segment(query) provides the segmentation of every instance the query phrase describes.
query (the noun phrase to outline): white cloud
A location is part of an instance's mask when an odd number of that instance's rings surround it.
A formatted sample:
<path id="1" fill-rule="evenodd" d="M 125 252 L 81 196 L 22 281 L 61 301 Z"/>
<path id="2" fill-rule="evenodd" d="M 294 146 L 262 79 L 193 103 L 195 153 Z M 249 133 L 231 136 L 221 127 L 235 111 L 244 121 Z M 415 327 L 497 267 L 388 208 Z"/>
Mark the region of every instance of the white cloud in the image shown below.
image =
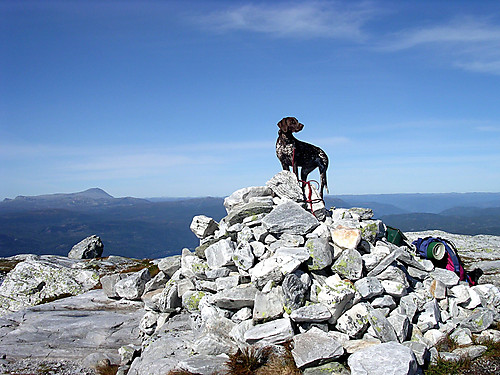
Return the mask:
<path id="1" fill-rule="evenodd" d="M 336 2 L 315 1 L 304 3 L 280 3 L 248 4 L 217 11 L 196 18 L 197 22 L 212 30 L 221 32 L 235 30 L 248 31 L 269 34 L 281 37 L 297 37 L 304 38 L 319 37 L 357 39 L 362 39 L 364 35 L 362 27 L 376 12 L 367 1 L 346 7 L 343 3 L 341 8 Z"/>
<path id="2" fill-rule="evenodd" d="M 496 25 L 492 24 L 486 20 L 468 18 L 464 19 L 455 19 L 444 25 L 438 25 L 421 28 L 409 31 L 404 31 L 393 35 L 394 39 L 386 44 L 383 48 L 394 50 L 398 50 L 411 48 L 422 45 L 437 43 L 457 44 L 484 43 L 498 43 L 500 40 L 500 28 Z"/>
<path id="3" fill-rule="evenodd" d="M 481 132 L 485 132 L 492 133 L 500 132 L 500 126 L 485 125 L 483 126 L 477 126 L 476 129 L 477 130 Z"/>
<path id="4" fill-rule="evenodd" d="M 425 47 L 432 48 L 439 55 L 452 59 L 452 65 L 467 70 L 485 73 L 500 75 L 500 26 L 487 18 L 479 18 L 468 17 L 464 18 L 456 18 L 443 24 L 423 27 L 392 34 L 381 42 L 380 49 L 387 51 L 397 51 Z"/>

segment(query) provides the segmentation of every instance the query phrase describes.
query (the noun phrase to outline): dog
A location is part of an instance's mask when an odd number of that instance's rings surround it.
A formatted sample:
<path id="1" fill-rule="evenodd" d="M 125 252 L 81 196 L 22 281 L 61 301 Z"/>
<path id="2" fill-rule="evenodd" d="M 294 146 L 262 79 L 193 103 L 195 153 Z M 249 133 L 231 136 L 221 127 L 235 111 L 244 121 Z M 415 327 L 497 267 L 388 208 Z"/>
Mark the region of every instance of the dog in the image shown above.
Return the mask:
<path id="1" fill-rule="evenodd" d="M 278 137 L 276 144 L 276 154 L 281 163 L 284 170 L 289 170 L 290 166 L 292 167 L 294 172 L 298 180 L 298 167 L 301 167 L 301 182 L 304 185 L 310 172 L 318 167 L 321 179 L 320 192 L 321 199 L 323 199 L 323 191 L 325 187 L 328 194 L 326 172 L 328 167 L 329 161 L 325 152 L 320 148 L 311 144 L 301 141 L 295 138 L 292 133 L 301 131 L 304 126 L 294 117 L 286 117 L 277 123 L 278 128 L 279 126 Z"/>

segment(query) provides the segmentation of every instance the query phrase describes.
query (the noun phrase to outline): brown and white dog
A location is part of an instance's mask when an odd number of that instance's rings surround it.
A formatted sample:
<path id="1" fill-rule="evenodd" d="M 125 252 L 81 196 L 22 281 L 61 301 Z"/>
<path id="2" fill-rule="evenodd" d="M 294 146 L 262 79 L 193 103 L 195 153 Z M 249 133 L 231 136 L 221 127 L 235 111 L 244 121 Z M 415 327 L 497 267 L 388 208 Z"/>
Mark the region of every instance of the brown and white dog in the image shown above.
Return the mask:
<path id="1" fill-rule="evenodd" d="M 301 131 L 304 125 L 300 123 L 295 117 L 285 117 L 276 125 L 279 127 L 278 138 L 276 144 L 276 154 L 281 163 L 284 170 L 289 170 L 290 166 L 292 167 L 294 172 L 298 180 L 298 167 L 301 167 L 301 180 L 304 184 L 307 180 L 308 174 L 318 167 L 321 179 L 320 195 L 323 199 L 323 190 L 325 187 L 328 193 L 326 174 L 329 161 L 325 152 L 320 148 L 311 144 L 301 141 L 295 138 L 292 133 Z"/>

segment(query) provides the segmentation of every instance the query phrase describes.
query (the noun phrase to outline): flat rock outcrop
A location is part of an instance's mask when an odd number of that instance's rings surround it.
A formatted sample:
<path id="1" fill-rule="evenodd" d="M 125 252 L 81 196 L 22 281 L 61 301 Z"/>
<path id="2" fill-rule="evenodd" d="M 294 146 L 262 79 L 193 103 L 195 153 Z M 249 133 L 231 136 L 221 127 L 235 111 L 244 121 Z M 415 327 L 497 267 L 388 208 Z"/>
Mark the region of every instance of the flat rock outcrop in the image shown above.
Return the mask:
<path id="1" fill-rule="evenodd" d="M 101 289 L 87 292 L 83 294 L 36 306 L 27 308 L 0 318 L 0 354 L 5 354 L 9 364 L 24 359 L 30 359 L 33 366 L 38 361 L 71 361 L 82 367 L 91 367 L 103 358 L 107 358 L 113 363 L 120 363 L 119 348 L 129 344 L 140 345 L 142 340 L 138 324 L 143 314 L 143 306 L 141 302 L 109 299 Z M 10 368 L 5 364 L 4 370 Z"/>

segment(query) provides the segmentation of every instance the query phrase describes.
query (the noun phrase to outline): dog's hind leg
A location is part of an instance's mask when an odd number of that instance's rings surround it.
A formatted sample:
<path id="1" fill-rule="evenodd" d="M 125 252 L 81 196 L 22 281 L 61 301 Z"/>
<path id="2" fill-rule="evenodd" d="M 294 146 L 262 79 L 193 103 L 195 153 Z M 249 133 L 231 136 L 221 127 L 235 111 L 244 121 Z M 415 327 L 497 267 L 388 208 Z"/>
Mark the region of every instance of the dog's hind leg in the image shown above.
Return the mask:
<path id="1" fill-rule="evenodd" d="M 329 192 L 327 184 L 326 172 L 326 168 L 322 169 L 321 167 L 320 170 L 321 182 L 320 191 L 320 195 L 323 200 L 323 190 L 325 187 L 328 195 L 329 193 Z"/>

